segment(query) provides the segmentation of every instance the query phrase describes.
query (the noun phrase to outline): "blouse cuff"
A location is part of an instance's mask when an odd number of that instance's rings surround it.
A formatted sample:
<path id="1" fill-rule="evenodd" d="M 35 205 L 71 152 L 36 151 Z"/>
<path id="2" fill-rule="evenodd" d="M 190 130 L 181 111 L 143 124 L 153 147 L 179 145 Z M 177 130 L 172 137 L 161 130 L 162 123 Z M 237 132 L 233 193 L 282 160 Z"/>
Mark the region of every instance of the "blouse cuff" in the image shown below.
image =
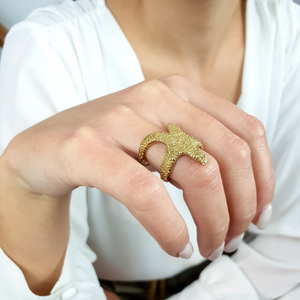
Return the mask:
<path id="1" fill-rule="evenodd" d="M 22 271 L 20 269 L 5 253 L 0 246 L 0 280 L 1 284 L 0 293 L 0 299 L 42 300 L 88 300 L 95 299 L 104 300 L 106 299 L 103 290 L 100 286 L 91 262 L 89 260 L 84 253 L 77 248 L 71 233 L 69 241 L 62 272 L 59 279 L 48 296 L 38 296 L 31 292 Z"/>

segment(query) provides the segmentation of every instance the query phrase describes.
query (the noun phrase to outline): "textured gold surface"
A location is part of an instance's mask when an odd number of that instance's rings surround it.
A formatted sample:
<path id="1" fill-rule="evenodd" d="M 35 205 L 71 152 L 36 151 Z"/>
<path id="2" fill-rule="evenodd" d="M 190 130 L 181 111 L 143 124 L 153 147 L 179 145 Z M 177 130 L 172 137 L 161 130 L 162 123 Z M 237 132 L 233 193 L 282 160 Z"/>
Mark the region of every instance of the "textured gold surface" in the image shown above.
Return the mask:
<path id="1" fill-rule="evenodd" d="M 147 150 L 154 144 L 160 142 L 167 144 L 167 152 L 162 163 L 160 173 L 161 179 L 167 182 L 175 164 L 180 156 L 185 155 L 190 157 L 195 160 L 200 162 L 204 166 L 207 162 L 207 157 L 203 151 L 203 147 L 200 141 L 184 133 L 179 127 L 172 123 L 168 123 L 168 129 L 169 133 L 161 132 L 154 132 L 146 136 L 140 144 L 138 158 L 140 162 L 144 165 L 148 165 L 149 163 L 146 158 Z"/>

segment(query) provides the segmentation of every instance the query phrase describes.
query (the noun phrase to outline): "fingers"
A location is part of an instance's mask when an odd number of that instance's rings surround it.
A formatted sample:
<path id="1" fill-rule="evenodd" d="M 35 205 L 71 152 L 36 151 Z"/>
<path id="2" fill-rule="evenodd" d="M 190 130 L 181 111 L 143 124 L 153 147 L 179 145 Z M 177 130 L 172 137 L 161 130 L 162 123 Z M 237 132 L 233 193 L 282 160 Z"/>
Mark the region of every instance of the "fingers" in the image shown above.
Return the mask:
<path id="1" fill-rule="evenodd" d="M 143 138 L 151 132 L 160 131 L 166 131 L 168 123 L 173 122 L 179 126 L 184 132 L 200 140 L 203 144 L 205 149 L 210 155 L 208 164 L 204 167 L 187 157 L 181 157 L 178 161 L 171 176 L 172 181 L 184 190 L 184 197 L 197 226 L 200 251 L 202 255 L 216 257 L 213 253 L 222 249 L 223 242 L 239 238 L 246 229 L 256 213 L 256 184 L 253 169 L 252 149 L 246 141 L 228 128 L 219 120 L 195 105 L 185 101 L 164 84 L 158 81 L 152 81 L 122 92 L 122 100 L 128 91 L 131 92 L 125 106 L 121 100 L 119 104 L 115 101 L 111 107 L 111 111 L 103 118 L 98 128 L 106 128 L 100 135 L 116 147 L 99 144 L 86 152 L 94 156 L 83 164 L 79 161 L 81 171 L 88 165 L 98 172 L 87 173 L 83 178 L 90 178 L 87 183 L 98 188 L 125 204 L 132 213 L 158 242 L 164 250 L 173 255 L 181 251 L 188 242 L 188 236 L 184 222 L 176 209 L 159 179 L 136 161 L 139 146 Z M 166 146 L 158 143 L 149 149 L 147 155 L 148 160 L 159 172 L 161 163 L 166 152 Z M 121 120 L 122 127 L 108 120 Z M 94 148 L 101 149 L 101 159 L 95 152 Z M 121 189 L 114 189 L 116 178 L 118 182 Z M 118 170 L 114 167 L 116 163 L 123 166 Z M 137 99 L 142 104 L 137 106 Z M 91 143 L 81 143 L 85 146 Z M 106 120 L 110 126 L 105 125 Z"/>
<path id="2" fill-rule="evenodd" d="M 209 235 L 214 237 L 226 235 L 223 240 L 227 242 L 243 233 L 249 225 L 255 212 L 256 206 L 255 186 L 250 159 L 246 160 L 239 159 L 235 153 L 235 148 L 231 149 L 227 149 L 227 154 L 224 150 L 220 154 L 225 155 L 225 159 L 214 149 L 210 149 L 210 147 L 206 147 L 211 154 L 214 153 L 217 159 L 207 154 L 208 158 L 208 162 L 205 167 L 191 159 L 186 162 L 186 166 L 179 171 L 177 167 L 185 157 L 180 158 L 176 164 L 170 177 L 183 188 L 185 195 L 190 196 L 185 199 L 189 207 L 196 223 L 198 230 L 204 228 L 206 231 L 208 227 L 213 228 L 213 226 L 204 226 L 202 222 L 204 213 L 210 210 L 204 206 L 201 212 L 194 206 L 189 205 L 189 197 L 192 198 L 198 193 L 197 199 L 202 199 L 215 205 L 215 210 L 214 214 L 209 215 L 210 220 L 214 219 L 218 228 L 219 234 L 216 229 L 213 234 L 210 230 L 208 230 Z M 148 150 L 147 156 L 149 161 L 159 170 L 162 159 L 161 155 L 166 152 L 165 146 L 155 145 Z M 198 181 L 194 182 L 191 178 L 195 179 L 192 174 L 197 174 L 192 170 L 197 167 L 198 177 Z M 229 221 L 230 214 L 230 227 L 222 222 L 226 220 Z M 225 184 L 227 189 L 225 198 L 224 189 Z M 212 145 L 217 144 L 212 138 Z M 212 180 L 215 185 L 209 184 Z M 198 213 L 193 213 L 194 208 Z M 224 168 L 222 173 L 220 167 Z M 226 206 L 219 204 L 223 202 Z M 219 239 L 215 238 L 218 244 Z M 202 243 L 206 243 L 204 238 Z M 225 149 L 227 146 L 221 147 Z M 201 252 L 202 256 L 205 253 Z M 199 244 L 201 249 L 201 242 Z M 223 216 L 221 219 L 220 214 Z"/>
<path id="3" fill-rule="evenodd" d="M 270 210 L 268 206 L 271 202 L 273 198 L 275 179 L 271 156 L 267 142 L 264 126 L 259 120 L 243 111 L 233 104 L 210 93 L 188 80 L 179 76 L 171 76 L 161 80 L 183 99 L 205 111 L 223 124 L 231 131 L 247 143 L 250 149 L 252 166 L 255 180 L 257 197 L 257 210 L 253 221 L 261 230 L 268 223 L 263 221 L 263 215 L 258 225 L 258 222 L 263 210 L 265 211 L 264 215 L 269 214 Z"/>
<path id="4" fill-rule="evenodd" d="M 256 190 L 254 176 L 252 168 L 251 155 L 250 149 L 246 142 L 232 132 L 220 122 L 207 113 L 191 104 L 184 101 L 165 86 L 158 87 L 156 100 L 149 101 L 148 107 L 148 114 L 145 114 L 145 118 L 148 116 L 153 123 L 157 123 L 163 128 L 167 128 L 168 122 L 173 122 L 179 126 L 184 132 L 198 139 L 203 143 L 205 151 L 212 155 L 218 163 L 223 183 L 230 216 L 230 224 L 226 242 L 242 234 L 248 227 L 256 212 Z M 154 111 L 150 114 L 149 111 Z M 181 182 L 177 182 L 181 185 Z"/>
<path id="5" fill-rule="evenodd" d="M 208 162 L 205 167 L 188 157 L 181 157 L 177 162 L 171 175 L 171 178 L 175 185 L 182 188 L 184 192 L 184 198 L 188 206 L 197 227 L 198 240 L 199 250 L 204 257 L 209 257 L 218 248 L 222 245 L 225 240 L 227 234 L 229 223 L 229 214 L 219 168 L 217 161 L 207 153 L 208 158 Z M 118 141 L 123 149 L 126 149 L 130 153 L 136 152 L 143 138 L 149 133 L 157 131 L 164 131 L 161 127 L 145 121 L 138 117 L 129 119 L 140 125 L 135 127 L 134 133 L 132 132 L 130 140 L 122 133 L 118 134 Z M 147 153 L 147 161 L 158 171 L 159 171 L 167 149 L 165 144 L 158 143 L 150 147 Z"/>
<path id="6" fill-rule="evenodd" d="M 202 256 L 214 260 L 221 255 L 226 237 L 228 232 L 230 216 L 225 195 L 218 163 L 212 156 L 206 153 L 208 160 L 207 164 L 203 166 L 198 162 L 185 155 L 179 158 L 170 176 L 171 180 L 177 186 L 183 189 L 183 195 L 186 203 L 190 211 L 197 228 L 197 237 L 199 249 Z M 147 151 L 147 160 L 158 170 L 159 170 L 166 151 L 166 146 L 162 144 L 155 144 Z M 213 256 L 213 252 L 217 252 L 217 256 Z"/>
<path id="7" fill-rule="evenodd" d="M 198 243 L 201 255 L 205 257 L 209 257 L 213 260 L 217 258 L 222 252 L 222 251 L 218 253 L 217 257 L 211 257 L 212 253 L 222 245 L 225 240 L 229 225 L 229 214 L 218 164 L 214 158 L 207 154 L 208 162 L 204 167 L 197 162 L 188 157 L 181 157 L 175 166 L 171 176 L 174 181 L 179 182 L 183 189 L 184 198 L 188 206 L 197 227 L 197 235 Z"/>
<path id="8" fill-rule="evenodd" d="M 96 188 L 116 199 L 126 206 L 132 214 L 154 238 L 167 253 L 173 256 L 177 256 L 185 247 L 189 241 L 188 231 L 184 220 L 175 207 L 170 197 L 161 180 L 149 171 L 142 165 L 119 148 L 109 143 L 104 145 L 101 141 L 94 139 L 93 143 L 85 141 L 83 137 L 70 140 L 65 147 L 65 153 L 73 152 L 73 162 L 78 157 L 76 165 L 72 164 L 69 167 L 69 172 L 81 175 L 77 180 L 87 186 Z M 101 155 L 98 154 L 101 149 Z"/>

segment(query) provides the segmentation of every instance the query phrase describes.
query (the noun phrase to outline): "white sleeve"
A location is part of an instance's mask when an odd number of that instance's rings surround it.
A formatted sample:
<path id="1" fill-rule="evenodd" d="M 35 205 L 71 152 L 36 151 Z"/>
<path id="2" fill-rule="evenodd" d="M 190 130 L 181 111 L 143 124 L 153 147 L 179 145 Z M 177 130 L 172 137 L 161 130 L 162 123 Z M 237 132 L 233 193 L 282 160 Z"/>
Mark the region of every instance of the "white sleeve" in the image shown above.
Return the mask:
<path id="1" fill-rule="evenodd" d="M 1 58 L 0 79 L 0 154 L 2 153 L 12 138 L 19 133 L 38 122 L 68 108 L 82 103 L 87 100 L 79 96 L 76 86 L 63 62 L 55 51 L 51 47 L 39 26 L 29 22 L 25 22 L 15 26 L 7 36 Z M 75 190 L 72 195 L 71 208 L 71 229 L 69 241 L 62 272 L 58 281 L 53 288 L 49 296 L 41 297 L 34 295 L 28 287 L 22 272 L 14 262 L 0 249 L 0 300 L 36 300 L 40 299 L 55 300 L 63 299 L 84 300 L 101 300 L 106 299 L 95 272 L 92 263 L 95 259 L 95 255 L 86 244 L 88 236 L 86 188 L 82 187 Z"/>

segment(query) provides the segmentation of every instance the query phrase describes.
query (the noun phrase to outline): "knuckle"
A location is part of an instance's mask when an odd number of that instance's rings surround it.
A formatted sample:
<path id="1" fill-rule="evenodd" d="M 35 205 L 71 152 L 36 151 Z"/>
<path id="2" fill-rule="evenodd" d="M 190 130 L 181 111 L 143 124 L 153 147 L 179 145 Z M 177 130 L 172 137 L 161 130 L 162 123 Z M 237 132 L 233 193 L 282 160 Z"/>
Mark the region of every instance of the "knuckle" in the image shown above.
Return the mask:
<path id="1" fill-rule="evenodd" d="M 72 164 L 75 162 L 86 161 L 98 154 L 97 149 L 105 149 L 107 141 L 105 135 L 92 126 L 87 124 L 85 124 L 75 129 L 65 140 L 63 140 L 59 146 L 58 155 L 61 161 L 64 165 L 68 162 Z"/>
<path id="2" fill-rule="evenodd" d="M 104 138 L 107 140 L 113 141 L 115 136 L 116 136 L 116 132 L 120 132 L 120 128 L 123 128 L 127 126 L 132 126 L 132 123 L 135 118 L 134 106 L 129 103 L 124 104 L 122 103 L 115 103 L 107 107 L 105 113 L 99 118 L 91 121 L 97 129 L 97 134 L 99 139 Z M 121 122 L 122 126 L 119 126 Z M 118 122 L 115 121 L 118 120 Z"/>
<path id="3" fill-rule="evenodd" d="M 246 118 L 247 127 L 252 138 L 257 139 L 265 138 L 266 134 L 265 128 L 262 122 L 255 117 L 251 115 L 247 114 L 247 120 Z"/>
<path id="4" fill-rule="evenodd" d="M 157 200 L 162 191 L 163 187 L 161 183 L 157 178 L 153 176 L 149 176 L 146 172 L 134 172 L 134 174 L 128 178 L 126 183 L 128 191 L 129 191 L 127 199 L 125 201 L 124 205 L 128 206 L 129 210 L 133 210 L 137 213 L 143 213 L 150 212 L 156 209 L 159 203 Z"/>
<path id="5" fill-rule="evenodd" d="M 177 74 L 172 74 L 168 76 L 167 75 L 166 80 L 167 80 L 172 84 L 178 84 L 182 85 L 181 84 L 186 82 L 187 80 L 186 78 L 181 75 Z"/>
<path id="6" fill-rule="evenodd" d="M 148 96 L 149 94 L 153 95 L 160 95 L 169 92 L 169 88 L 162 82 L 161 81 L 156 79 L 151 79 L 153 80 L 148 80 L 144 82 L 140 85 L 140 89 L 139 92 L 140 94 Z"/>
<path id="7" fill-rule="evenodd" d="M 86 178 L 81 178 L 81 167 L 86 159 L 92 156 L 95 148 L 94 145 L 94 141 L 96 141 L 96 133 L 93 127 L 88 125 L 84 125 L 78 127 L 67 139 L 63 141 L 59 148 L 58 154 L 58 158 L 63 170 L 66 177 L 71 182 L 75 185 L 79 184 L 87 186 L 91 186 L 86 180 Z"/>
<path id="8" fill-rule="evenodd" d="M 131 108 L 124 104 L 118 103 L 116 104 L 114 104 L 109 107 L 107 112 L 106 115 L 110 120 L 116 120 L 116 119 L 121 117 L 122 116 L 126 116 L 132 114 L 132 112 Z"/>
<path id="9" fill-rule="evenodd" d="M 177 74 L 173 74 L 163 79 L 163 80 L 170 89 L 178 94 L 183 100 L 188 101 L 189 101 L 189 91 L 191 87 L 193 84 L 191 80 L 187 78 Z M 202 88 L 197 86 L 200 94 L 202 92 Z"/>
<path id="10" fill-rule="evenodd" d="M 95 133 L 93 128 L 87 125 L 78 127 L 66 140 L 61 143 L 58 153 L 58 157 L 61 163 L 64 168 L 66 175 L 70 178 L 79 178 L 78 176 L 77 165 L 81 162 L 83 158 L 90 156 L 93 148 L 95 148 L 91 144 L 94 139 L 95 141 Z"/>
<path id="11" fill-rule="evenodd" d="M 94 128 L 88 125 L 83 125 L 74 130 L 72 134 L 70 135 L 68 139 L 66 139 L 61 148 L 62 153 L 64 153 L 67 157 L 71 152 L 74 158 L 75 157 L 80 153 L 82 149 L 86 146 L 94 139 L 95 139 L 96 134 Z"/>
<path id="12" fill-rule="evenodd" d="M 84 141 L 91 138 L 95 136 L 95 131 L 93 127 L 89 125 L 85 124 L 83 125 L 78 127 L 73 133 L 72 138 L 77 139 L 81 141 L 82 140 Z"/>
<path id="13" fill-rule="evenodd" d="M 180 173 L 182 176 L 183 185 L 187 186 L 190 188 L 197 188 L 200 186 L 204 188 L 209 188 L 216 184 L 218 181 L 220 174 L 219 166 L 216 160 L 212 157 L 210 157 L 207 163 L 204 167 L 197 162 L 189 158 L 186 163 L 182 167 L 182 172 L 180 169 Z"/>
<path id="14" fill-rule="evenodd" d="M 236 140 L 237 145 L 233 148 L 234 150 L 233 149 L 234 158 L 238 161 L 250 161 L 251 157 L 251 152 L 250 148 L 246 142 L 240 139 L 237 142 Z"/>
<path id="15" fill-rule="evenodd" d="M 227 147 L 228 158 L 236 164 L 241 165 L 244 167 L 246 165 L 251 166 L 251 151 L 249 146 L 245 141 L 240 138 L 236 136 L 231 136 L 227 138 L 227 143 L 226 141 Z"/>
<path id="16" fill-rule="evenodd" d="M 202 179 L 201 185 L 208 188 L 209 187 L 216 185 L 219 181 L 220 177 L 220 169 L 218 163 L 214 158 L 210 157 L 207 164 L 205 166 L 202 170 L 202 175 L 201 173 Z"/>

